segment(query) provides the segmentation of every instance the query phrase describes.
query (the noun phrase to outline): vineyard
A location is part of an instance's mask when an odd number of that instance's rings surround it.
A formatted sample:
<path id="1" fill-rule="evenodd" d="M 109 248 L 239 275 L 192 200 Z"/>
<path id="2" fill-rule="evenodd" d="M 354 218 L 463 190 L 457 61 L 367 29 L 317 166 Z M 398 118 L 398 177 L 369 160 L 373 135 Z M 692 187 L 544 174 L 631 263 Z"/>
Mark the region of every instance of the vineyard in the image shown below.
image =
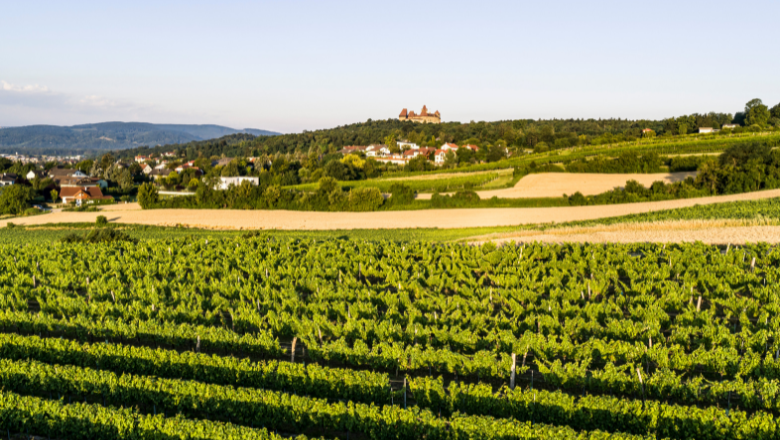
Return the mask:
<path id="1" fill-rule="evenodd" d="M 279 438 L 404 439 L 780 439 L 780 249 L 763 244 L 716 247 L 699 244 L 569 245 L 518 244 L 504 247 L 334 238 L 250 235 L 156 239 L 110 244 L 0 244 L 0 434 L 8 438 L 89 439 L 275 439 Z"/>

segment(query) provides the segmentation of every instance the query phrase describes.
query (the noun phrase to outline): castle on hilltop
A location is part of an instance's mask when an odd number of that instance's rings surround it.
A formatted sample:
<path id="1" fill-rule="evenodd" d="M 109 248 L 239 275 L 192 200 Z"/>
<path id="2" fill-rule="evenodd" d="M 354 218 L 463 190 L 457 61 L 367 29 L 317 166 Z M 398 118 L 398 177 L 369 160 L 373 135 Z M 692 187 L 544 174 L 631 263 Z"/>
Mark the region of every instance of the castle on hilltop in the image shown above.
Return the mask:
<path id="1" fill-rule="evenodd" d="M 424 105 L 420 114 L 419 115 L 412 111 L 407 112 L 407 109 L 404 108 L 399 116 L 399 120 L 404 121 L 409 121 L 423 123 L 430 123 L 437 124 L 441 123 L 441 116 L 438 110 L 433 114 L 428 113 L 427 107 Z"/>

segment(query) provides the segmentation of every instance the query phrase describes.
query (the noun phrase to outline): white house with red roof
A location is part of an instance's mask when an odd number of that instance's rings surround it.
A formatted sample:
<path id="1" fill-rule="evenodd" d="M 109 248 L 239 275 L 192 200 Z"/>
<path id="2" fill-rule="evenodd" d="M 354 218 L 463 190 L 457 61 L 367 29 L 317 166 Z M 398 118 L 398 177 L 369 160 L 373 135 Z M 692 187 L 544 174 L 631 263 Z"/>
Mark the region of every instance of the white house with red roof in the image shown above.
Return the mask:
<path id="1" fill-rule="evenodd" d="M 446 151 L 453 150 L 451 151 L 455 151 L 459 148 L 458 145 L 451 143 L 446 143 L 440 147 L 440 150 Z"/>
<path id="2" fill-rule="evenodd" d="M 435 164 L 440 165 L 442 165 L 445 161 L 447 151 L 454 151 L 452 150 L 437 149 L 435 153 L 434 160 Z"/>

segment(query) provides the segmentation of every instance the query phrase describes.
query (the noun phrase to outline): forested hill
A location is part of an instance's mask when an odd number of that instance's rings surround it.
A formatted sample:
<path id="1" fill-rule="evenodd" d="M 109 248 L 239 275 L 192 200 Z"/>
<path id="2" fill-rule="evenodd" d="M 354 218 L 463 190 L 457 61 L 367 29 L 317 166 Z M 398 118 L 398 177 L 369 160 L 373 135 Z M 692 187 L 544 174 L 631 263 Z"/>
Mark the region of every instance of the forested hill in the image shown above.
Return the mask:
<path id="1" fill-rule="evenodd" d="M 42 153 L 53 154 L 77 154 L 97 150 L 112 150 L 133 148 L 144 145 L 151 146 L 184 143 L 212 139 L 239 133 L 248 133 L 254 136 L 263 135 L 269 136 L 279 134 L 270 131 L 251 129 L 238 130 L 220 125 L 190 125 L 113 122 L 68 126 L 38 125 L 0 129 L 0 152 L 22 152 L 30 154 Z"/>
<path id="2" fill-rule="evenodd" d="M 640 137 L 642 129 L 651 128 L 660 136 L 697 132 L 699 127 L 720 127 L 734 120 L 731 114 L 711 113 L 703 115 L 693 115 L 657 121 L 615 119 L 593 120 L 513 120 L 490 122 L 419 124 L 392 119 L 386 120 L 374 120 L 327 129 L 269 137 L 261 136 L 253 139 L 237 136 L 202 142 L 193 142 L 180 145 L 154 148 L 138 148 L 120 152 L 120 156 L 124 157 L 176 149 L 186 151 L 186 157 L 209 156 L 257 156 L 263 154 L 287 153 L 332 152 L 349 145 L 368 145 L 374 143 L 387 143 L 392 140 L 407 140 L 423 146 L 437 147 L 446 142 L 461 144 L 473 144 L 483 147 L 499 144 L 511 148 L 534 148 L 541 144 L 550 149 L 563 148 L 584 143 L 608 143 Z"/>

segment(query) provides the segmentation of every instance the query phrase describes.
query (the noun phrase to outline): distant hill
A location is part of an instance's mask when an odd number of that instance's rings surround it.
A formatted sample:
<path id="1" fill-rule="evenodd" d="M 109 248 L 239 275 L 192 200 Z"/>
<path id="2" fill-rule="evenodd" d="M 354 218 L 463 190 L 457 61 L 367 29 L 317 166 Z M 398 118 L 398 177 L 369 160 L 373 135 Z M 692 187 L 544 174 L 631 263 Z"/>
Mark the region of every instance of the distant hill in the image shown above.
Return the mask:
<path id="1" fill-rule="evenodd" d="M 256 129 L 237 130 L 229 127 L 213 125 L 158 124 L 130 122 L 106 122 L 102 123 L 68 126 L 37 125 L 20 127 L 0 128 L 0 152 L 24 152 L 30 154 L 42 153 L 53 154 L 78 154 L 98 150 L 114 150 L 134 148 L 142 146 L 151 146 L 188 143 L 194 141 L 201 141 L 218 138 L 229 135 L 244 133 L 256 136 L 274 136 L 280 133 Z"/>

